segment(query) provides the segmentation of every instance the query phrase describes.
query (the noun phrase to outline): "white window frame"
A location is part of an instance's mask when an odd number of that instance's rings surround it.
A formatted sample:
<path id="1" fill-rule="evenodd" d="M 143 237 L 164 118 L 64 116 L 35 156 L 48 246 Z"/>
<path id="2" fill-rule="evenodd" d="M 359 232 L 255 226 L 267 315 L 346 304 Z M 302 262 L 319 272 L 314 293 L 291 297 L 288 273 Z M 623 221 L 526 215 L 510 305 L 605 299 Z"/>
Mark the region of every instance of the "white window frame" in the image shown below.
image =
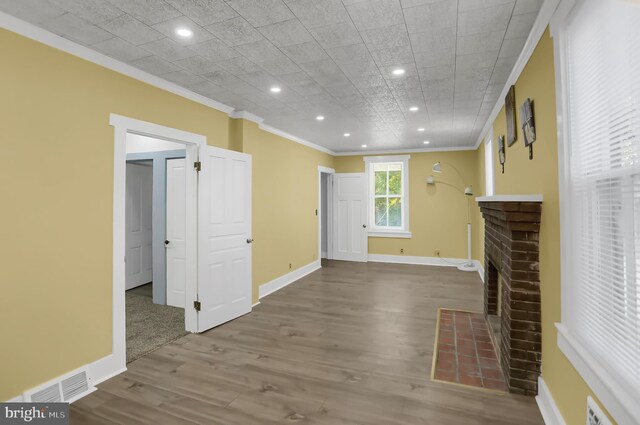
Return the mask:
<path id="1" fill-rule="evenodd" d="M 369 226 L 368 237 L 375 237 L 406 238 L 411 238 L 412 234 L 409 230 L 409 163 L 410 155 L 390 155 L 386 156 L 366 156 L 362 158 L 365 163 L 365 171 L 368 181 L 368 192 L 367 197 L 369 216 Z M 392 228 L 375 226 L 375 203 L 374 176 L 372 164 L 378 163 L 398 163 L 402 165 L 402 220 L 403 226 L 400 228 Z"/>
<path id="2" fill-rule="evenodd" d="M 621 424 L 640 423 L 640 402 L 634 392 L 629 390 L 623 381 L 612 368 L 592 354 L 589 348 L 571 328 L 572 303 L 576 303 L 571 290 L 573 279 L 571 267 L 573 250 L 571 193 L 570 188 L 570 129 L 569 90 L 569 71 L 566 31 L 567 25 L 584 0 L 566 0 L 560 3 L 550 23 L 551 33 L 554 40 L 554 57 L 555 69 L 558 148 L 559 180 L 561 271 L 561 301 L 562 319 L 560 323 L 556 323 L 558 347 L 568 359 L 616 421 Z"/>
<path id="3" fill-rule="evenodd" d="M 495 193 L 494 170 L 495 168 L 494 163 L 493 148 L 494 144 L 493 139 L 493 128 L 487 135 L 485 142 L 485 196 L 493 196 Z"/>

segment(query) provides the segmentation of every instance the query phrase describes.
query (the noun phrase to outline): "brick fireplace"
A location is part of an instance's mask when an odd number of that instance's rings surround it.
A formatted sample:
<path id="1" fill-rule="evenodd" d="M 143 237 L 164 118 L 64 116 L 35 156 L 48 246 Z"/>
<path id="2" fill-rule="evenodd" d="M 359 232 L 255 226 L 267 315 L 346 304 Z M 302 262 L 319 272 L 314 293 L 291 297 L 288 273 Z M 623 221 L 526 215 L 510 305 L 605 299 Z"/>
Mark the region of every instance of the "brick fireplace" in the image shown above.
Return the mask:
<path id="1" fill-rule="evenodd" d="M 539 232 L 541 215 L 542 199 L 539 195 L 518 196 L 514 195 L 477 198 L 485 223 L 485 272 L 484 311 L 495 332 L 499 358 L 510 392 L 528 395 L 537 395 L 537 380 L 540 373 L 541 351 L 541 319 L 540 296 L 539 251 Z"/>

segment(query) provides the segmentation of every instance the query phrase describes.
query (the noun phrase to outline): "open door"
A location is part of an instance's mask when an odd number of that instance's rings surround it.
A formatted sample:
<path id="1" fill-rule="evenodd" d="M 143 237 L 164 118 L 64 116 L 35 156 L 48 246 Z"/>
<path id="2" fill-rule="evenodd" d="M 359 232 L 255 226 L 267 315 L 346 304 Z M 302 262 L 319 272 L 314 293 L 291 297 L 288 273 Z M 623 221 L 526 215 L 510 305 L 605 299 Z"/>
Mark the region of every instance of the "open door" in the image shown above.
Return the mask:
<path id="1" fill-rule="evenodd" d="M 333 240 L 334 248 L 333 255 L 334 259 L 339 260 L 366 262 L 368 258 L 367 200 L 366 174 L 362 173 L 336 173 L 333 178 L 334 208 L 333 220 L 334 236 Z"/>
<path id="2" fill-rule="evenodd" d="M 202 332 L 250 312 L 252 307 L 251 266 L 251 156 L 240 153 L 208 146 L 200 146 L 199 158 L 201 168 L 198 178 L 198 300 L 200 310 L 198 314 L 198 332 Z"/>
<path id="3" fill-rule="evenodd" d="M 126 163 L 126 203 L 125 242 L 126 246 L 125 283 L 125 291 L 152 281 L 152 181 L 152 167 L 148 164 Z"/>
<path id="4" fill-rule="evenodd" d="M 164 242 L 166 258 L 166 301 L 167 305 L 181 308 L 185 308 L 186 296 L 186 190 L 186 160 L 182 158 L 166 159 L 166 238 Z"/>

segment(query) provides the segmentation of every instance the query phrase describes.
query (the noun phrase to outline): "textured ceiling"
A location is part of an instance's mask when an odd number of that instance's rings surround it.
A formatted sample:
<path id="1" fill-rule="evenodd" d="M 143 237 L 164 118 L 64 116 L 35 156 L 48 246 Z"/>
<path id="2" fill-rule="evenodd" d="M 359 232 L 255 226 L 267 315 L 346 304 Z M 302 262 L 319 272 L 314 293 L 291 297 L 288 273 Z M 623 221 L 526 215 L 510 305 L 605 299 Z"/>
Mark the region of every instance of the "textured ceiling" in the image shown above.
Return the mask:
<path id="1" fill-rule="evenodd" d="M 437 148 L 473 146 L 493 107 L 527 38 L 543 0 L 148 0 L 0 0 L 0 10 L 217 101 L 262 117 L 267 124 L 335 151 Z M 194 37 L 185 40 L 175 34 L 178 27 L 191 28 Z M 391 71 L 402 67 L 406 73 L 395 77 Z M 281 87 L 281 93 L 270 93 L 272 86 Z M 318 114 L 327 117 L 322 121 L 315 120 Z M 413 106 L 420 108 L 415 113 L 408 110 Z"/>

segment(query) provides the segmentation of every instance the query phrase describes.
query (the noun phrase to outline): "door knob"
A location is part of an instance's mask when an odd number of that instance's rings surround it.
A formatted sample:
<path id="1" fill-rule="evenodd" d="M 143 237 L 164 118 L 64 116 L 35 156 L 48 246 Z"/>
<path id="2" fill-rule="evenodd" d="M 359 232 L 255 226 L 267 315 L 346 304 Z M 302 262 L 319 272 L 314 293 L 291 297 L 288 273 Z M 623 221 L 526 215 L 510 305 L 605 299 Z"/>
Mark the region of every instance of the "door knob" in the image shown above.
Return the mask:
<path id="1" fill-rule="evenodd" d="M 165 240 L 164 242 L 165 246 L 169 245 L 170 243 L 170 241 L 169 240 Z"/>
<path id="2" fill-rule="evenodd" d="M 251 238 L 246 240 L 247 244 L 250 244 L 255 240 Z"/>

